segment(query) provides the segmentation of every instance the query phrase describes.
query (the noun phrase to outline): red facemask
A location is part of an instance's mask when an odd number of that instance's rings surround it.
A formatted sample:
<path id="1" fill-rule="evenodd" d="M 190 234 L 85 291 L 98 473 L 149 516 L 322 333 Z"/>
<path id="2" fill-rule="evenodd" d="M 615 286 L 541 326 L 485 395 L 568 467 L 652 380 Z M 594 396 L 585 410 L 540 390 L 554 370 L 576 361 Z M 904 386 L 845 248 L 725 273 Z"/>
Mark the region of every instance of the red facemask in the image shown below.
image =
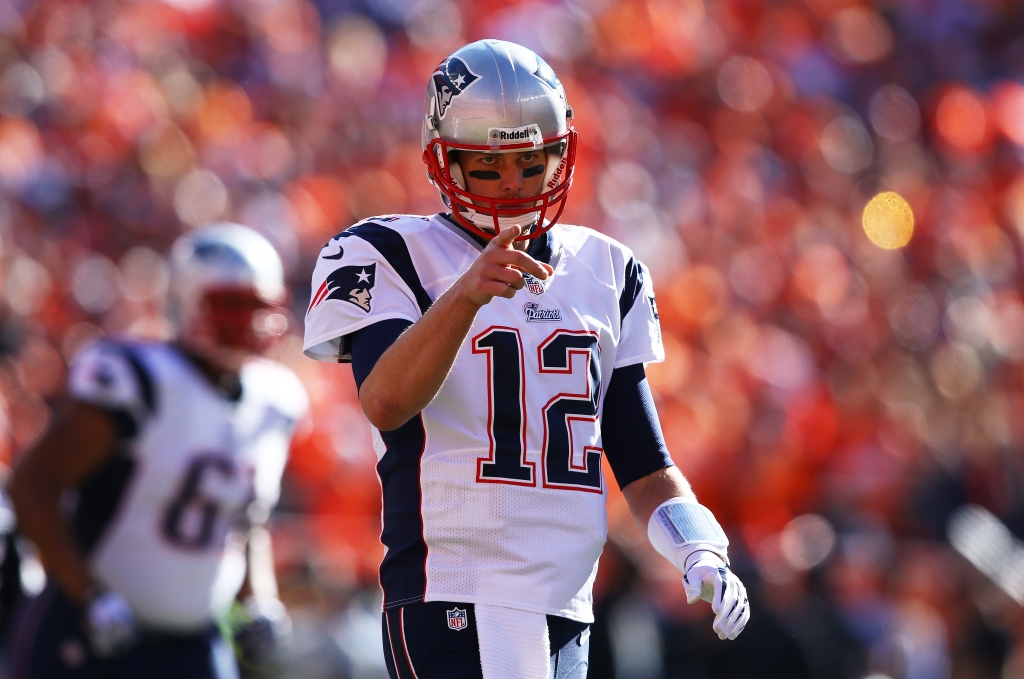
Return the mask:
<path id="1" fill-rule="evenodd" d="M 487 152 L 494 150 L 489 146 L 458 144 L 434 138 L 424 150 L 423 159 L 428 169 L 428 176 L 448 200 L 454 218 L 467 229 L 487 239 L 493 238 L 501 229 L 498 217 L 514 217 L 539 211 L 538 228 L 515 239 L 522 240 L 537 238 L 557 222 L 563 211 L 567 195 L 572 184 L 577 150 L 577 134 L 571 126 L 568 131 L 559 136 L 544 140 L 545 147 L 560 141 L 566 145 L 558 167 L 553 176 L 545 183 L 542 193 L 534 197 L 510 199 L 492 198 L 472 193 L 460 187 L 452 176 L 449 162 L 441 160 L 449 158 L 450 152 L 463 150 Z M 483 230 L 460 214 L 460 208 L 468 208 L 493 217 L 494 232 Z M 518 145 L 507 145 L 502 147 L 503 151 L 527 150 L 534 147 L 529 143 Z"/>
<path id="2" fill-rule="evenodd" d="M 208 291 L 204 298 L 205 320 L 216 344 L 222 347 L 256 353 L 262 353 L 287 330 L 288 322 L 280 307 L 267 303 L 250 290 L 228 289 Z"/>

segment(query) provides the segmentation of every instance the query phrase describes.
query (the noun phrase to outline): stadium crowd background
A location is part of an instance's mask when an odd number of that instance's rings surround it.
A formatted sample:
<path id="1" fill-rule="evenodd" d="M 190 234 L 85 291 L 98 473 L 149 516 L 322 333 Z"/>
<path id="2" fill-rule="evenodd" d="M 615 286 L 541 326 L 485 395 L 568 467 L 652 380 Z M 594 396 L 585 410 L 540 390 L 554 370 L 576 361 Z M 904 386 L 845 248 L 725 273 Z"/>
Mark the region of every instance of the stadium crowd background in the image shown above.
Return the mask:
<path id="1" fill-rule="evenodd" d="M 1024 589 L 1015 535 L 1024 536 L 1024 310 L 1020 246 L 1024 221 L 1024 7 L 1013 0 L 576 0 L 549 2 L 422 0 L 0 0 L 0 460 L 9 465 L 40 434 L 58 405 L 67 363 L 85 343 L 103 334 L 163 335 L 161 296 L 168 280 L 162 252 L 183 230 L 227 218 L 259 229 L 277 245 L 288 267 L 293 316 L 277 354 L 302 377 L 313 399 L 313 416 L 295 447 L 273 528 L 282 593 L 296 620 L 291 677 L 380 677 L 375 569 L 380 558 L 378 489 L 369 432 L 345 370 L 303 359 L 300 338 L 312 263 L 324 241 L 360 218 L 394 212 L 433 213 L 443 208 L 420 160 L 419 133 L 426 80 L 441 58 L 466 41 L 493 36 L 530 46 L 549 60 L 568 90 L 582 147 L 564 221 L 589 225 L 623 240 L 652 268 L 669 360 L 648 369 L 673 457 L 732 536 L 734 566 L 753 591 L 753 622 L 735 643 L 713 638 L 707 606 L 686 607 L 677 572 L 648 548 L 614 487 L 610 495 L 611 534 L 595 594 L 600 614 L 594 633 L 591 677 L 1024 678 Z M 910 244 L 892 251 L 871 243 L 861 225 L 864 206 L 880 191 L 896 191 L 914 211 Z M 38 587 L 39 569 L 27 551 L 22 568 L 26 589 Z"/>

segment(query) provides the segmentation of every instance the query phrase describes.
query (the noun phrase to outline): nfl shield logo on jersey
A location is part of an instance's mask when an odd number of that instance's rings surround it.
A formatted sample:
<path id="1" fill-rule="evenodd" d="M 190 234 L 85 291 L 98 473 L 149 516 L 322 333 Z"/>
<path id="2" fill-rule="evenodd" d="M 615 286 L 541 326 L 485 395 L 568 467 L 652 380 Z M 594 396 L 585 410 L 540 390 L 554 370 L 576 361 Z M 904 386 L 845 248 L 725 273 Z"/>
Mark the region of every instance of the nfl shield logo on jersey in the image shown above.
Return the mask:
<path id="1" fill-rule="evenodd" d="M 522 274 L 524 278 L 528 291 L 537 296 L 541 295 L 545 290 L 543 283 L 538 279 L 530 274 L 523 272 Z"/>
<path id="2" fill-rule="evenodd" d="M 453 630 L 460 631 L 466 628 L 468 624 L 467 611 L 464 609 L 455 608 L 447 611 L 448 619 L 448 627 Z"/>

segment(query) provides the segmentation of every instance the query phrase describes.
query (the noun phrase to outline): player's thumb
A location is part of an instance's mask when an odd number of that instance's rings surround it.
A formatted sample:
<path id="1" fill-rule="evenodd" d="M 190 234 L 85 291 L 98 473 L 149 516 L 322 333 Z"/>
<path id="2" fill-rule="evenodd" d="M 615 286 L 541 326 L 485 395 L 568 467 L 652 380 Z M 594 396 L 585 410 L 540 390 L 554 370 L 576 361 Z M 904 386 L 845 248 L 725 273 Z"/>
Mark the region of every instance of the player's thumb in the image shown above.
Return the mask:
<path id="1" fill-rule="evenodd" d="M 701 599 L 702 583 L 697 574 L 691 572 L 683 575 L 683 584 L 688 604 L 692 604 Z"/>
<path id="2" fill-rule="evenodd" d="M 492 240 L 493 246 L 504 248 L 510 248 L 514 239 L 521 234 L 521 227 L 517 224 L 513 224 L 512 226 L 501 229 L 496 237 Z"/>

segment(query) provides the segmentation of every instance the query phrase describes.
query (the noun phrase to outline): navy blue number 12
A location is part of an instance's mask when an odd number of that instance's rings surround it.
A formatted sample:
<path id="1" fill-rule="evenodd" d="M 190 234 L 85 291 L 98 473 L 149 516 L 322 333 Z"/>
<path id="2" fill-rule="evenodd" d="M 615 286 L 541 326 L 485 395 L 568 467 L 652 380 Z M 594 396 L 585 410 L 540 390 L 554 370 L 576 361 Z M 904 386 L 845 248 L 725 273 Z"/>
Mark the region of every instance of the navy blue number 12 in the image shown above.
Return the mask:
<path id="1" fill-rule="evenodd" d="M 538 351 L 540 377 L 546 374 L 573 375 L 573 355 L 585 356 L 585 387 L 578 391 L 558 393 L 543 406 L 541 414 L 544 423 L 543 462 L 543 487 L 602 492 L 601 461 L 603 450 L 596 446 L 583 446 L 581 457 L 573 457 L 573 422 L 597 423 L 601 389 L 600 351 L 597 335 L 586 331 L 558 330 L 542 343 Z M 472 346 L 473 353 L 487 356 L 489 455 L 478 460 L 477 481 L 536 486 L 535 463 L 526 460 L 526 377 L 522 342 L 518 329 L 496 325 L 475 337 Z"/>

